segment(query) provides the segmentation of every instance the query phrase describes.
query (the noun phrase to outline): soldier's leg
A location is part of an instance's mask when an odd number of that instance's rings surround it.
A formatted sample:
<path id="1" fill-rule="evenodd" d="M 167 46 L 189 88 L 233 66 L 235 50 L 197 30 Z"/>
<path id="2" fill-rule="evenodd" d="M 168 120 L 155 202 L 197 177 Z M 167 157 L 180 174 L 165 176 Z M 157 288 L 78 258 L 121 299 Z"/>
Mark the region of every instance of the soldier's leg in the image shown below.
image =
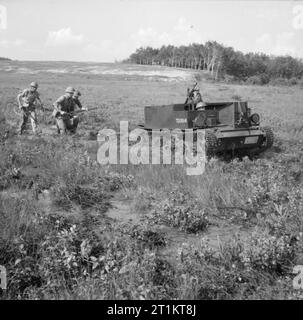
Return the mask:
<path id="1" fill-rule="evenodd" d="M 61 118 L 56 118 L 57 127 L 59 135 L 60 134 L 66 134 L 66 125 L 65 121 Z"/>
<path id="2" fill-rule="evenodd" d="M 67 118 L 65 122 L 66 128 L 69 133 L 74 133 L 74 123 L 73 118 Z"/>
<path id="3" fill-rule="evenodd" d="M 75 118 L 74 116 L 71 120 L 71 131 L 72 133 L 76 133 L 77 128 L 79 123 L 79 118 L 75 116 Z"/>
<path id="4" fill-rule="evenodd" d="M 37 133 L 38 127 L 37 116 L 35 111 L 33 111 L 30 113 L 30 117 L 33 133 L 35 134 Z"/>
<path id="5" fill-rule="evenodd" d="M 19 134 L 23 134 L 23 133 L 26 128 L 26 127 L 28 120 L 29 115 L 25 112 L 23 112 L 21 118 L 19 130 Z"/>

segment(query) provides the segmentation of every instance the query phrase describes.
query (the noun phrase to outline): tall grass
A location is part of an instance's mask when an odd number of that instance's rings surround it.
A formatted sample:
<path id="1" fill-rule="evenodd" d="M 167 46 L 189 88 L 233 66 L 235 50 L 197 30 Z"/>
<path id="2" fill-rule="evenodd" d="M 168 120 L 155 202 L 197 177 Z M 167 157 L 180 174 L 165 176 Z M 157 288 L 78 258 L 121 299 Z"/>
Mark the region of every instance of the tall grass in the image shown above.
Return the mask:
<path id="1" fill-rule="evenodd" d="M 182 101 L 187 83 L 170 83 L 131 81 L 93 77 L 85 80 L 79 76 L 53 75 L 52 79 L 42 78 L 41 93 L 47 105 L 60 95 L 66 83 L 73 83 L 83 91 L 83 105 L 91 106 L 100 105 L 100 110 L 82 117 L 78 138 L 41 136 L 32 139 L 24 138 L 17 139 L 13 134 L 4 137 L 0 147 L 0 264 L 7 267 L 9 284 L 6 298 L 35 299 L 257 299 L 263 298 L 298 299 L 298 293 L 291 287 L 292 267 L 302 261 L 303 253 L 302 237 L 303 181 L 302 171 L 303 155 L 300 145 L 303 137 L 300 123 L 302 92 L 299 88 L 287 88 L 229 85 L 219 86 L 200 80 L 206 100 L 230 100 L 233 95 L 250 101 L 251 106 L 261 113 L 263 124 L 272 126 L 276 137 L 274 148 L 253 162 L 247 159 L 224 162 L 214 158 L 207 164 L 205 173 L 200 176 L 187 176 L 184 166 L 100 166 L 95 160 L 96 142 L 89 140 L 99 129 L 117 127 L 120 120 L 130 119 L 132 127 L 143 120 L 143 104 L 161 104 Z M 214 250 L 206 240 L 213 223 L 223 222 L 231 226 L 245 227 L 247 238 L 236 238 Z M 141 222 L 123 223 L 109 219 L 106 214 L 114 195 L 133 200 L 130 209 L 140 214 Z M 197 234 L 195 244 L 185 243 L 173 257 L 163 257 L 163 247 L 169 246 L 169 235 L 160 231 L 164 224 L 183 232 Z M 17 93 L 30 78 L 8 74 L 0 87 L 1 109 L 14 100 Z M 2 116 L 0 131 L 13 130 L 16 123 L 7 123 Z M 40 118 L 43 130 L 48 128 L 52 120 L 47 114 Z"/>

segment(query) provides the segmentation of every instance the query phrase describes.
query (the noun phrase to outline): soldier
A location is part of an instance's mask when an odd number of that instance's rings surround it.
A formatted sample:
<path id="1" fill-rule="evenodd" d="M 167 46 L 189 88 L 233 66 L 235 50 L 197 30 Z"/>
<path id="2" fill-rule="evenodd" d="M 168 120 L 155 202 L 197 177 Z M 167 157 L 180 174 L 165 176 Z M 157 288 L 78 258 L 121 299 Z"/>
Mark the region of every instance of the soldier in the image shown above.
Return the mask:
<path id="1" fill-rule="evenodd" d="M 193 99 L 192 101 L 194 109 L 195 110 L 205 110 L 206 104 L 203 100 L 200 92 L 199 91 L 195 91 L 193 95 Z"/>
<path id="2" fill-rule="evenodd" d="M 79 99 L 79 98 L 81 95 L 80 91 L 79 90 L 75 90 L 73 97 L 75 104 L 78 105 L 79 108 L 82 109 L 83 109 L 82 105 Z"/>
<path id="3" fill-rule="evenodd" d="M 38 88 L 38 83 L 36 82 L 32 82 L 29 89 L 26 89 L 21 93 L 17 96 L 17 99 L 20 110 L 22 110 L 22 118 L 20 127 L 19 132 L 20 135 L 22 135 L 26 127 L 29 118 L 30 118 L 33 131 L 35 135 L 37 132 L 38 125 L 36 111 L 36 107 L 37 101 L 42 109 L 43 105 L 40 99 L 40 96 L 37 90 Z"/>
<path id="4" fill-rule="evenodd" d="M 87 110 L 86 108 L 80 107 L 79 103 L 75 102 L 74 98 L 73 98 L 75 91 L 74 87 L 69 87 L 65 90 L 65 94 L 58 99 L 54 104 L 54 111 L 53 115 L 55 116 L 57 124 L 58 134 L 66 134 L 67 132 L 74 133 L 76 132 L 79 121 L 78 117 L 73 115 L 74 110 L 76 105 L 82 110 Z"/>
<path id="5" fill-rule="evenodd" d="M 192 99 L 195 106 L 200 102 L 202 102 L 202 97 L 199 91 L 197 90 L 193 92 L 193 97 Z"/>
<path id="6" fill-rule="evenodd" d="M 81 94 L 79 90 L 75 90 L 73 97 L 73 98 L 75 105 L 77 105 L 80 110 L 87 111 L 88 109 L 83 107 L 79 99 L 79 98 L 81 95 Z M 79 120 L 78 115 L 77 117 L 75 114 L 74 118 L 74 122 L 75 120 L 78 126 Z M 76 132 L 77 127 L 76 125 L 75 130 Z"/>

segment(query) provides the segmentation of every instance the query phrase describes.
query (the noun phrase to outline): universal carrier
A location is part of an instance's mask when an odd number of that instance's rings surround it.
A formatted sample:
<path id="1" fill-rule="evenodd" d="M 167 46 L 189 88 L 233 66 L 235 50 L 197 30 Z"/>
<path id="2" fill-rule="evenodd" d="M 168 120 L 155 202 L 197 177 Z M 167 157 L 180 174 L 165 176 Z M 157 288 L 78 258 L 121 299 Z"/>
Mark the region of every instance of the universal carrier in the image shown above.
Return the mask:
<path id="1" fill-rule="evenodd" d="M 260 118 L 258 114 L 252 113 L 250 108 L 248 108 L 248 102 L 237 101 L 231 102 L 203 102 L 195 83 L 194 89 L 188 90 L 187 98 L 185 103 L 165 105 L 161 106 L 145 106 L 145 124 L 142 126 L 147 130 L 171 129 L 172 130 L 177 128 L 182 130 L 191 129 L 195 130 L 202 129 L 206 130 L 205 140 L 206 152 L 208 156 L 214 156 L 218 154 L 234 153 L 246 154 L 250 155 L 257 154 L 266 150 L 272 146 L 274 137 L 271 128 L 260 126 Z M 198 95 L 198 102 L 194 100 Z"/>

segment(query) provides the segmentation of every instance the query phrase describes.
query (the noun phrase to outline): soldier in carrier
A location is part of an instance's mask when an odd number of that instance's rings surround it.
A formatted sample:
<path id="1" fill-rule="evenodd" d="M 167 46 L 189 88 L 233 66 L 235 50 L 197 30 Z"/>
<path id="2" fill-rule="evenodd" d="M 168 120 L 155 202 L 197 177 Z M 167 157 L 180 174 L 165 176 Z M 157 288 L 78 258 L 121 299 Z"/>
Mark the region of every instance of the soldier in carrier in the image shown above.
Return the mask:
<path id="1" fill-rule="evenodd" d="M 188 88 L 187 94 L 187 98 L 185 102 L 186 105 L 190 107 L 191 110 L 205 110 L 205 108 L 206 104 L 203 101 L 202 96 L 199 89 L 195 88 L 197 87 L 197 82 L 191 90 Z"/>

